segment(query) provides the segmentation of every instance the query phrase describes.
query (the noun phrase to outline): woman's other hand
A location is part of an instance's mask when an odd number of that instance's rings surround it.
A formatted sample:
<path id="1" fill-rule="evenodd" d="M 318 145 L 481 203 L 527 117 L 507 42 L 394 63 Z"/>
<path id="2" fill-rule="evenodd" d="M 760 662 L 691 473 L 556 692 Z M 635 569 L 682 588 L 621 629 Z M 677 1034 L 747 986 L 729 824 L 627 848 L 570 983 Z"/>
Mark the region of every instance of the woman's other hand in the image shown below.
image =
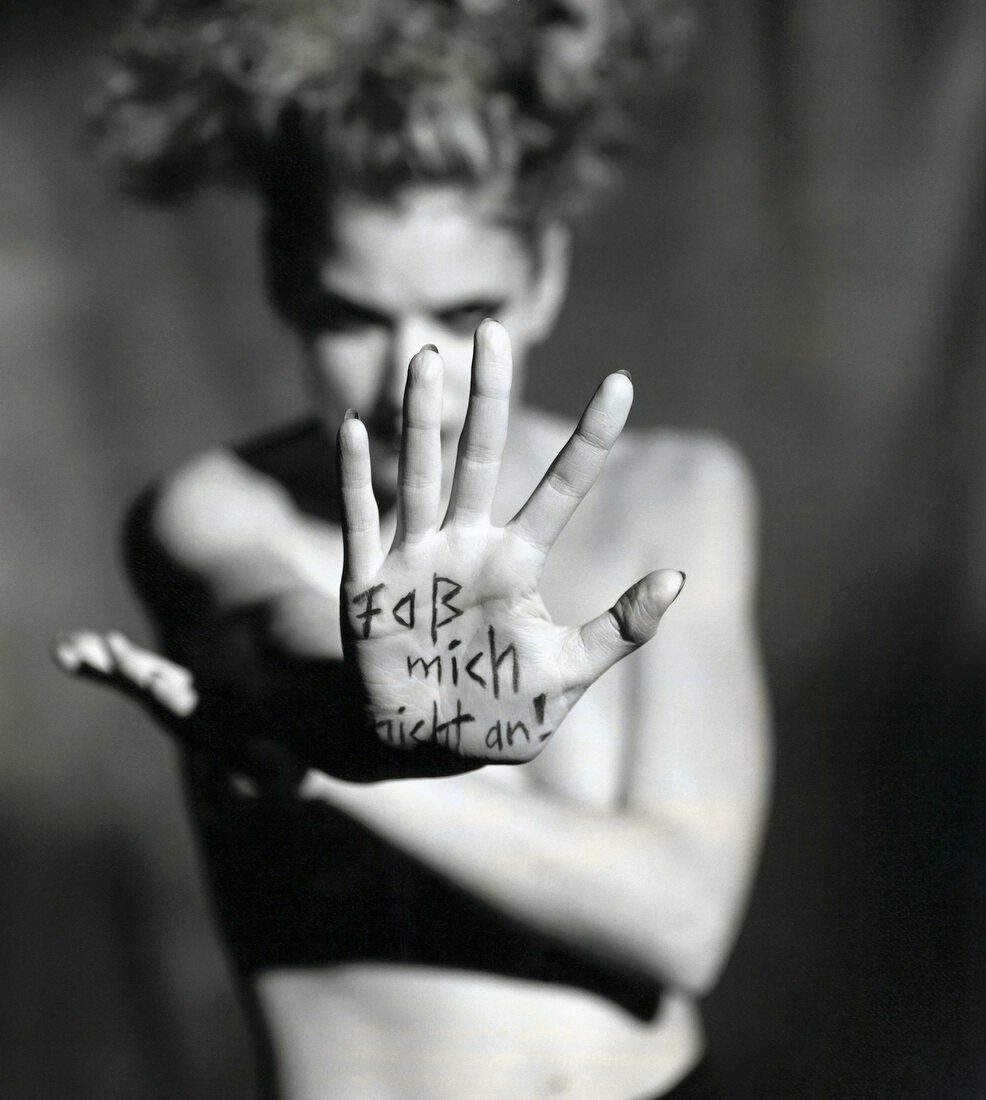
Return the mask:
<path id="1" fill-rule="evenodd" d="M 68 674 L 96 681 L 135 698 L 170 724 L 188 719 L 200 702 L 193 675 L 189 670 L 158 654 L 139 646 L 119 631 L 100 632 L 89 630 L 80 630 L 60 635 L 51 645 L 51 654 L 57 666 Z"/>
<path id="2" fill-rule="evenodd" d="M 215 683 L 198 684 L 191 670 L 139 645 L 119 631 L 81 630 L 62 634 L 51 645 L 51 656 L 58 667 L 67 674 L 97 682 L 135 700 L 188 751 L 200 753 L 214 763 L 223 764 L 231 777 L 230 793 L 292 796 L 307 770 L 290 746 L 269 736 L 243 735 L 246 724 L 240 721 L 244 700 L 239 693 Z M 232 737 L 225 728 L 225 723 L 235 727 Z M 246 706 L 249 710 L 255 701 L 246 699 Z"/>

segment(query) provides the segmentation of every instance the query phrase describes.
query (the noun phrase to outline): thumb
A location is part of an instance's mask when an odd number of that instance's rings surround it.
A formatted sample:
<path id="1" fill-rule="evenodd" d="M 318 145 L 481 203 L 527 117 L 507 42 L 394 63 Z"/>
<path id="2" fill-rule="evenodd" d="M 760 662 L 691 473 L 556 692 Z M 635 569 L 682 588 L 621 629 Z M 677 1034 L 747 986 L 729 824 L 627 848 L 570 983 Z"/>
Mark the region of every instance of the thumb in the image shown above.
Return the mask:
<path id="1" fill-rule="evenodd" d="M 652 572 L 637 582 L 622 595 L 610 609 L 581 627 L 578 632 L 578 640 L 584 656 L 586 685 L 592 683 L 615 663 L 641 646 L 655 634 L 663 614 L 679 594 L 685 582 L 685 573 L 666 569 Z"/>

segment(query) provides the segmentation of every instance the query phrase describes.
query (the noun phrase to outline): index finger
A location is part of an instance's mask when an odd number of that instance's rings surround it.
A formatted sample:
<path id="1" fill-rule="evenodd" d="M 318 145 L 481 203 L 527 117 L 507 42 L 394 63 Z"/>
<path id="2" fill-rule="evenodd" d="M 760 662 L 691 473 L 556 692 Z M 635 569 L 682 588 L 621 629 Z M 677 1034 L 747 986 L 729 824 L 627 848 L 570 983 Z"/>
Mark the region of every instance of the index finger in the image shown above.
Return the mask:
<path id="1" fill-rule="evenodd" d="M 601 472 L 609 453 L 625 424 L 632 402 L 632 384 L 628 374 L 621 372 L 608 376 L 594 394 L 571 437 L 558 455 L 537 487 L 508 526 L 512 532 L 546 555 Z"/>

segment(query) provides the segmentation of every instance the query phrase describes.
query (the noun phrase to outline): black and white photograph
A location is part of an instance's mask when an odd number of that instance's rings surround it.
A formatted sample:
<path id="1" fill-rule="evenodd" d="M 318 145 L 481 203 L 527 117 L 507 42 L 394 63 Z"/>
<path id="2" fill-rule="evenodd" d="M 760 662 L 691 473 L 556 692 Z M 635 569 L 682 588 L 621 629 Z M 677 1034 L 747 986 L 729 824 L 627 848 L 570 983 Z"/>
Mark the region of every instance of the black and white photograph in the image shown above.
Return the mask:
<path id="1" fill-rule="evenodd" d="M 971 0 L 7 0 L 0 21 L 0 1099 L 44 1100 L 986 1100 L 986 42 L 986 2 Z"/>

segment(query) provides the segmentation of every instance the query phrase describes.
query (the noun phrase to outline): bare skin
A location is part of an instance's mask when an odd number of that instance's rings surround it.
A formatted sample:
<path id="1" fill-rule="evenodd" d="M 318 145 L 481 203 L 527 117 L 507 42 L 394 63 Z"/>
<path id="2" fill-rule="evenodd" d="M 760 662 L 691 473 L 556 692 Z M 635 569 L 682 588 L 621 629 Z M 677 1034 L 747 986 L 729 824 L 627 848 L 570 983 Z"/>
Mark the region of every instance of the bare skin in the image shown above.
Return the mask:
<path id="1" fill-rule="evenodd" d="M 632 389 L 624 376 L 610 375 L 549 475 L 530 499 L 531 473 L 552 461 L 565 437 L 539 417 L 521 411 L 506 442 L 502 331 L 487 325 L 479 340 L 459 473 L 442 526 L 441 460 L 435 462 L 438 360 L 427 350 L 409 373 L 397 510 L 376 520 L 361 421 L 345 420 L 340 433 L 343 522 L 338 526 L 300 512 L 280 485 L 220 449 L 193 462 L 162 486 L 146 538 L 204 596 L 177 633 L 158 589 L 145 593 L 161 628 L 169 661 L 117 635 L 83 632 L 62 639 L 54 653 L 62 667 L 134 694 L 191 746 L 191 772 L 214 770 L 194 722 L 209 706 L 210 667 L 240 665 L 236 631 L 248 620 L 266 652 L 302 669 L 337 667 L 343 655 L 364 688 L 366 749 L 385 752 L 401 782 L 349 782 L 332 775 L 333 753 L 277 773 L 300 798 L 325 803 L 519 923 L 666 987 L 656 1018 L 640 1021 L 610 1001 L 582 990 L 481 973 L 361 962 L 321 969 L 266 969 L 255 984 L 277 1051 L 280 1090 L 285 1098 L 581 1096 L 621 1100 L 670 1087 L 700 1055 L 703 1037 L 693 1001 L 713 984 L 735 934 L 758 842 L 767 774 L 766 713 L 751 622 L 754 545 L 750 487 L 731 453 L 715 444 L 677 437 L 632 449 L 576 511 L 625 421 Z M 647 647 L 610 670 L 558 727 L 562 716 L 603 671 L 649 638 L 682 584 L 677 571 L 650 572 L 611 607 L 614 566 L 642 574 L 656 561 L 670 561 L 691 574 L 685 599 Z M 376 281 L 356 278 L 381 251 L 367 244 L 359 264 L 341 253 L 330 273 L 350 298 L 377 293 Z M 418 308 L 404 299 L 425 242 L 407 238 L 407 271 L 389 279 L 374 308 Z M 495 762 L 439 781 L 413 778 L 418 761 L 436 748 L 462 768 Z M 234 774 L 214 810 L 266 794 L 270 772 L 249 775 L 244 783 Z M 381 217 L 391 267 L 400 260 L 403 224 Z M 319 705 L 284 695 L 281 735 L 290 742 L 290 715 Z M 458 289 L 471 274 L 452 258 L 436 265 Z M 458 739 L 430 735 L 461 712 L 475 720 L 455 726 Z M 502 528 L 488 520 L 495 487 L 499 514 L 516 517 Z M 486 688 L 449 661 L 461 651 Z M 406 733 L 424 719 L 430 733 L 424 743 Z M 417 593 L 413 628 L 408 604 L 396 605 L 411 590 Z M 439 224 L 450 234 L 457 223 L 442 209 Z M 441 655 L 443 679 L 423 667 Z M 499 657 L 500 695 L 488 689 Z M 382 581 L 379 601 L 358 598 Z M 210 750 L 233 731 L 218 726 Z M 510 644 L 519 655 L 517 690 Z"/>
<path id="2" fill-rule="evenodd" d="M 705 632 L 703 607 L 689 609 L 686 602 L 662 626 L 657 643 L 666 647 L 644 667 L 661 706 L 644 741 L 627 708 L 639 693 L 631 664 L 621 663 L 587 693 L 543 754 L 523 767 L 491 767 L 453 778 L 367 785 L 334 781 L 319 771 L 308 772 L 301 797 L 326 800 L 384 831 L 390 840 L 462 878 L 491 902 L 574 942 L 595 941 L 600 951 L 669 984 L 659 1016 L 646 1024 L 601 998 L 574 991 L 490 975 L 366 964 L 319 970 L 273 969 L 258 976 L 257 993 L 276 1043 L 283 1096 L 291 1098 L 562 1095 L 622 1099 L 671 1086 L 701 1054 L 703 1032 L 692 998 L 712 985 L 735 933 L 758 831 L 765 776 L 762 699 L 748 675 L 749 649 L 727 659 Z M 726 458 L 685 441 L 660 448 L 654 507 L 673 534 L 675 559 L 689 565 L 690 583 L 701 602 L 732 604 L 741 591 L 740 577 L 721 573 L 715 585 L 701 580 L 709 564 L 693 486 L 697 479 L 736 485 Z M 592 598 L 560 569 L 546 569 L 544 597 L 556 616 L 577 615 Z M 326 546 L 324 529 L 297 515 L 284 523 L 297 548 L 299 565 Z M 689 665 L 703 652 L 716 661 L 725 681 L 715 693 L 701 695 Z M 577 516 L 558 552 L 578 569 L 585 532 Z M 503 476 L 514 485 L 531 457 L 522 447 L 508 460 Z M 318 1036 L 338 1036 L 330 1058 Z M 492 1059 L 489 1046 L 497 1035 L 504 1055 Z M 665 774 L 673 763 L 679 779 L 669 783 Z M 625 476 L 625 463 L 617 461 L 613 477 Z M 722 461 L 722 477 L 707 467 Z"/>
<path id="3" fill-rule="evenodd" d="M 383 554 L 365 429 L 357 417 L 346 419 L 339 430 L 340 484 L 343 507 L 342 650 L 319 655 L 345 658 L 360 691 L 368 725 L 387 746 L 410 755 L 422 744 L 478 763 L 521 763 L 535 758 L 587 688 L 614 663 L 648 640 L 685 579 L 672 569 L 653 572 L 638 582 L 608 611 L 577 629 L 554 624 L 537 590 L 547 553 L 596 479 L 625 422 L 633 392 L 628 377 L 614 374 L 599 387 L 574 433 L 528 501 L 505 528 L 493 527 L 490 518 L 507 431 L 510 393 L 510 347 L 505 331 L 494 322 L 485 322 L 477 332 L 472 389 L 445 522 L 437 524 L 442 490 L 441 424 L 442 372 L 438 352 L 426 348 L 412 360 L 408 375 L 395 532 L 390 552 Z M 171 724 L 180 739 L 193 743 L 181 723 L 195 723 L 198 692 L 191 672 L 172 662 L 158 661 L 117 634 L 106 635 L 104 657 L 98 640 L 84 634 L 62 639 L 55 653 L 63 667 L 151 693 L 156 704 L 172 709 Z M 414 776 L 414 759 L 395 763 L 395 775 Z"/>
<path id="4" fill-rule="evenodd" d="M 411 361 L 405 405 L 396 533 L 390 553 L 382 554 L 366 434 L 359 420 L 345 420 L 339 432 L 345 555 L 342 590 L 344 634 L 365 693 L 371 722 L 386 742 L 412 751 L 417 744 L 433 742 L 469 758 L 494 763 L 521 763 L 537 756 L 576 701 L 606 669 L 652 636 L 665 609 L 681 588 L 684 577 L 668 569 L 646 576 L 607 613 L 576 630 L 553 624 L 538 590 L 545 557 L 599 472 L 627 417 L 631 394 L 629 379 L 615 374 L 601 385 L 573 436 L 527 503 L 504 529 L 493 527 L 490 518 L 507 432 L 511 371 L 509 343 L 501 326 L 485 321 L 477 333 L 472 388 L 446 520 L 438 526 L 442 487 L 441 439 L 442 373 L 438 352 L 425 349 Z"/>
<path id="5" fill-rule="evenodd" d="M 367 964 L 325 972 L 273 972 L 260 978 L 260 995 L 281 1053 L 281 1089 L 292 1100 L 412 1100 L 441 1097 L 453 1100 L 564 1097 L 568 1100 L 618 1100 L 655 1095 L 675 1084 L 699 1058 L 703 1043 L 697 1009 L 680 993 L 665 997 L 658 1019 L 645 1024 L 584 993 L 541 984 L 427 968 L 394 968 Z M 332 1057 L 314 1055 L 329 1034 L 335 1038 Z"/>

